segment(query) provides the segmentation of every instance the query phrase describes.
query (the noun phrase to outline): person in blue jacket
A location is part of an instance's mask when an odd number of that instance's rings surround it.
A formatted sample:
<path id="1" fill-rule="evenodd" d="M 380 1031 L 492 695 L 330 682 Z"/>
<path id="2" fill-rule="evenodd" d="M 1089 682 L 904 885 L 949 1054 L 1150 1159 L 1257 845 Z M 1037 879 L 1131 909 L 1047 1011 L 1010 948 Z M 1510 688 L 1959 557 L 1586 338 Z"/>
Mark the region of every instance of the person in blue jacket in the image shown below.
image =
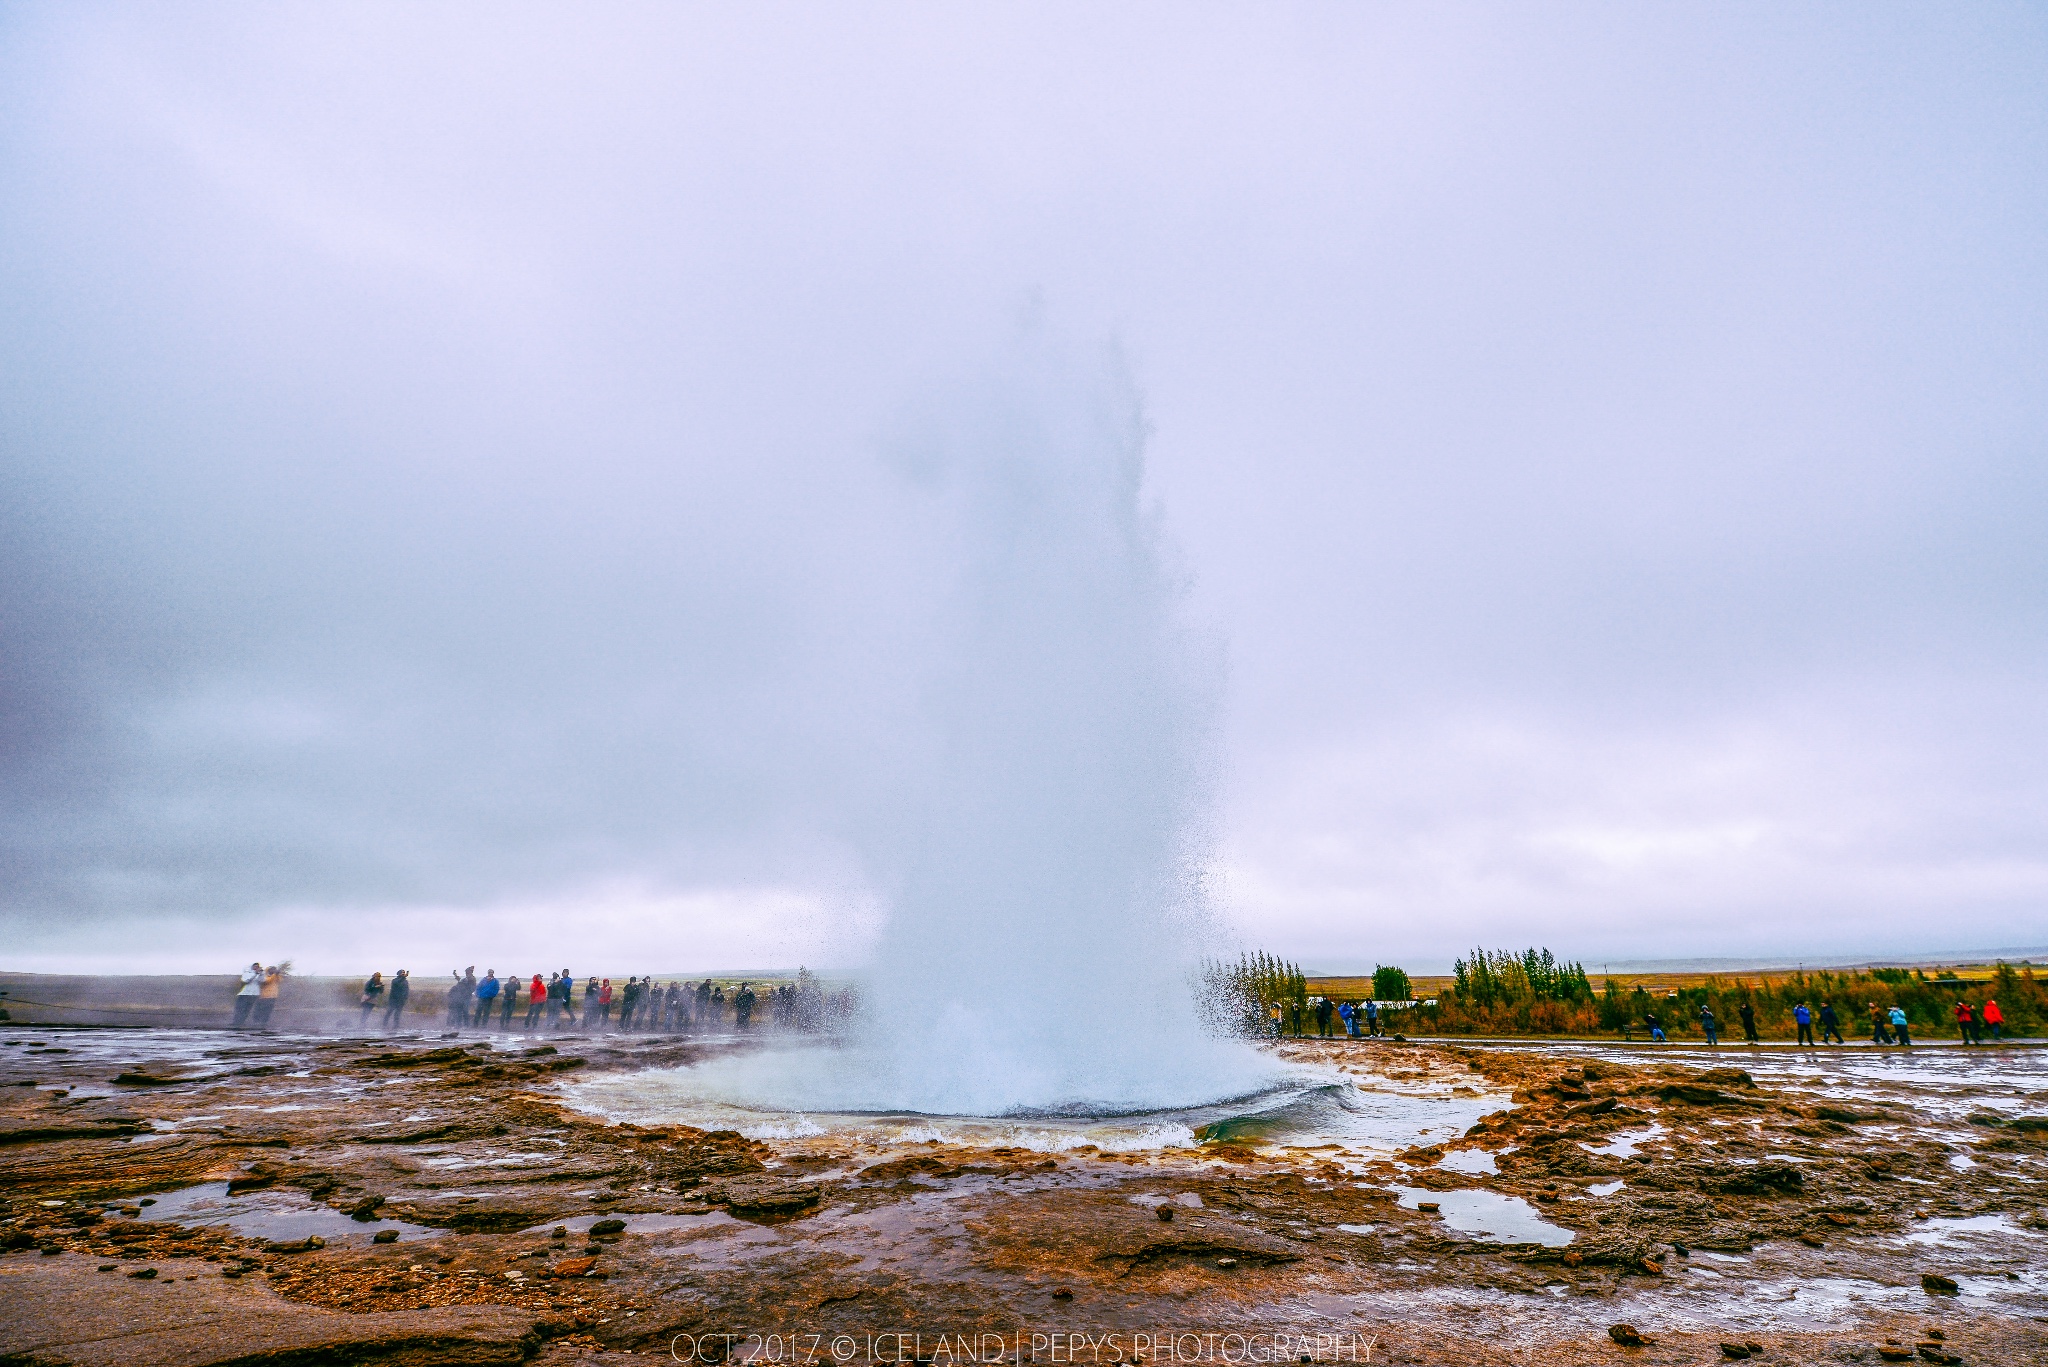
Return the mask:
<path id="1" fill-rule="evenodd" d="M 477 983 L 475 991 L 476 1004 L 473 1019 L 479 1028 L 488 1030 L 490 1026 L 490 1017 L 497 997 L 501 989 L 501 983 L 496 977 L 494 969 L 488 969 L 485 978 Z"/>

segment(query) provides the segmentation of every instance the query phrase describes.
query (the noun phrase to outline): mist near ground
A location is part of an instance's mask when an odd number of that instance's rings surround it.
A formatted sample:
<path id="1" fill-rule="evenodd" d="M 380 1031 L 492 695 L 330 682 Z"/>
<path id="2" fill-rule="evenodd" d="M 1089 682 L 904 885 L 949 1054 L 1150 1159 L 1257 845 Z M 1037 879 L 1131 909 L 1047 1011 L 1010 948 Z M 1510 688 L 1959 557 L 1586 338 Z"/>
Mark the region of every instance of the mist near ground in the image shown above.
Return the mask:
<path id="1" fill-rule="evenodd" d="M 1134 505 L 1155 521 L 1178 620 L 1216 651 L 1213 760 L 1190 784 L 1201 898 L 1232 937 L 1315 963 L 1442 960 L 1468 943 L 1547 944 L 1573 959 L 1909 952 L 2035 942 L 2048 889 L 2048 386 L 2047 22 L 2036 7 L 1587 7 L 1526 14 L 1479 8 L 450 7 L 11 7 L 0 14 L 0 915 L 13 968 L 198 971 L 291 957 L 307 972 L 497 960 L 500 972 L 607 964 L 862 963 L 886 933 L 894 857 L 941 785 L 942 679 L 964 659 L 947 615 L 977 563 L 976 527 L 934 499 L 918 455 L 1034 327 L 1084 375 L 1123 375 L 1148 440 Z"/>

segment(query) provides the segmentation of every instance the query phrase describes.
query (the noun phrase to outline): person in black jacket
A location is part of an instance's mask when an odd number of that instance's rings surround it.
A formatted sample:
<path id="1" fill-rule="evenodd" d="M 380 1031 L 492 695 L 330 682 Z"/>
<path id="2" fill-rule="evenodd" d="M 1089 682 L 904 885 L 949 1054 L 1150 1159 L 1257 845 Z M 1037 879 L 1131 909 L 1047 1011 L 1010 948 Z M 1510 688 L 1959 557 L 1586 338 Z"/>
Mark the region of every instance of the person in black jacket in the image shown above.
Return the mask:
<path id="1" fill-rule="evenodd" d="M 561 1018 L 565 1018 L 568 1027 L 573 1027 L 576 1021 L 573 993 L 573 980 L 564 969 L 551 982 L 549 991 L 553 1004 L 549 1020 L 550 1028 L 564 1028 L 555 1014 L 558 1010 Z"/>
<path id="2" fill-rule="evenodd" d="M 383 1026 L 387 1032 L 393 1030 L 402 1020 L 410 991 L 409 970 L 401 969 L 396 972 L 387 992 Z"/>
<path id="3" fill-rule="evenodd" d="M 1740 1004 L 1738 1012 L 1746 1043 L 1753 1044 L 1760 1043 L 1753 1004 L 1746 1000 Z"/>
<path id="4" fill-rule="evenodd" d="M 1839 1018 L 1831 1002 L 1824 1001 L 1819 1012 L 1819 1018 L 1822 1028 L 1822 1043 L 1832 1042 L 1838 1044 L 1845 1042 L 1839 1029 Z"/>
<path id="5" fill-rule="evenodd" d="M 359 1028 L 366 1028 L 371 1015 L 381 1006 L 385 985 L 380 972 L 374 972 L 362 987 L 361 1014 Z"/>

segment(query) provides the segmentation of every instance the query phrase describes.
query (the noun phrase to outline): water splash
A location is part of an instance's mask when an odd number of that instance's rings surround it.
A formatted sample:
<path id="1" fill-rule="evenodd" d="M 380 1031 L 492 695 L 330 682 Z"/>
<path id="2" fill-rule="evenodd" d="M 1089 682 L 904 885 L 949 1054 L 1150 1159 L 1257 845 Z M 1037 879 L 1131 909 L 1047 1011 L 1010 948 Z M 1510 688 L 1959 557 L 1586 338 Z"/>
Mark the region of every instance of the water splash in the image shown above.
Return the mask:
<path id="1" fill-rule="evenodd" d="M 1196 1013 L 1191 979 L 1205 916 L 1199 887 L 1220 660 L 1178 621 L 1179 593 L 1142 494 L 1146 426 L 1134 391 L 1116 358 L 1082 362 L 1039 329 L 1027 329 L 993 368 L 921 407 L 894 446 L 950 585 L 936 627 L 942 662 L 926 682 L 924 720 L 897 820 L 872 829 L 864 843 L 891 911 L 865 985 L 866 1014 L 856 1038 L 837 1051 L 773 1052 L 708 1066 L 701 1081 L 716 1093 L 779 1108 L 967 1115 L 1094 1114 L 1162 1109 L 1250 1093 L 1269 1081 L 1274 1067 L 1245 1044 L 1211 1038 Z"/>

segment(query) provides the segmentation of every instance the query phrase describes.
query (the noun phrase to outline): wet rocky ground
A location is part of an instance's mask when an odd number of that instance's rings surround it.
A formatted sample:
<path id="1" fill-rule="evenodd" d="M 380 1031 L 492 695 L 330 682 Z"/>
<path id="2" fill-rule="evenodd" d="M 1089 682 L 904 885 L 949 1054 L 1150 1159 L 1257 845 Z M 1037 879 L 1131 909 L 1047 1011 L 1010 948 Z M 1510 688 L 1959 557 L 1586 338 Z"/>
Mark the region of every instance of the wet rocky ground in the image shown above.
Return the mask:
<path id="1" fill-rule="evenodd" d="M 688 1064 L 741 1043 L 648 1038 L 391 1039 L 30 1028 L 0 1034 L 0 1363 L 449 1363 L 683 1358 L 811 1363 L 911 1361 L 1547 1363 L 2048 1362 L 2048 1050 L 1673 1050 L 1306 1040 L 1278 1047 L 1283 1057 L 1395 1093 L 1497 1106 L 1458 1138 L 1407 1151 L 1225 1128 L 1203 1145 L 1134 1151 L 975 1145 L 842 1130 L 774 1140 L 670 1125 L 612 1123 L 568 1106 L 567 1080 Z"/>

